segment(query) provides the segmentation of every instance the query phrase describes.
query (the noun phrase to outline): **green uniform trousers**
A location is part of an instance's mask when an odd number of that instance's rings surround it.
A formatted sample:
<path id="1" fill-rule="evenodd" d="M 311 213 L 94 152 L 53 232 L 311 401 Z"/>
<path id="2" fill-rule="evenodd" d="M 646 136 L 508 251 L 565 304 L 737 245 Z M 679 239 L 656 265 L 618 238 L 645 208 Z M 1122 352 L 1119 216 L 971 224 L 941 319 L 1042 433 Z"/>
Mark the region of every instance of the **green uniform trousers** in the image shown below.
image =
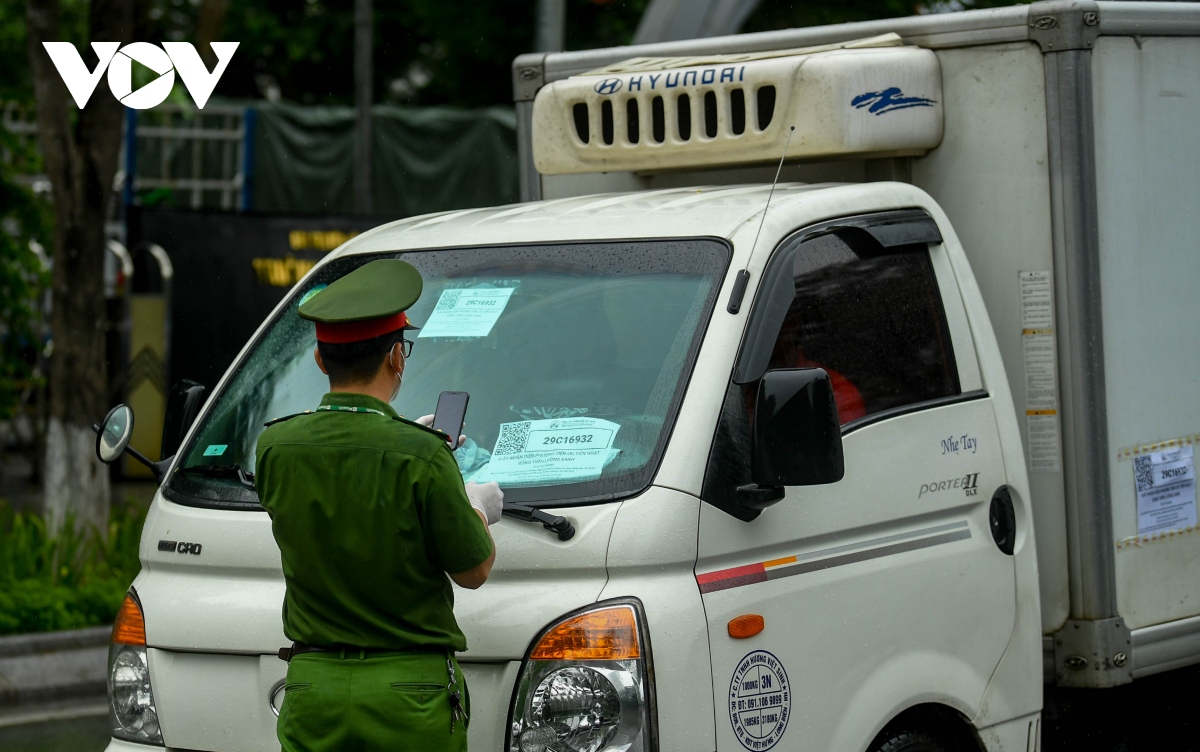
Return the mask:
<path id="1" fill-rule="evenodd" d="M 304 653 L 292 659 L 288 668 L 284 698 L 276 731 L 284 752 L 394 752 L 398 750 L 427 750 L 431 752 L 467 752 L 467 727 L 461 720 L 453 723 L 448 690 L 449 678 L 445 653 L 377 653 L 364 656 L 355 650 L 338 653 Z M 465 711 L 470 714 L 469 692 L 460 668 L 455 660 L 455 670 Z"/>

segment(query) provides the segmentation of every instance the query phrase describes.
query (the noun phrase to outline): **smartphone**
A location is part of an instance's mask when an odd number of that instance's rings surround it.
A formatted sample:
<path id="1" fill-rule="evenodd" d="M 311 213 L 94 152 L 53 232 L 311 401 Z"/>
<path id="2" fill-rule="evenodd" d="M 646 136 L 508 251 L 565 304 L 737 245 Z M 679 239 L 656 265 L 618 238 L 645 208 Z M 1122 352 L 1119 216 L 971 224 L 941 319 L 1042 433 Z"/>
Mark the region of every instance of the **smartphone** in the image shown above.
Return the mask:
<path id="1" fill-rule="evenodd" d="M 465 415 L 469 399 L 469 392 L 444 391 L 440 394 L 435 413 L 432 427 L 451 437 L 451 449 L 457 449 L 465 419 Z"/>

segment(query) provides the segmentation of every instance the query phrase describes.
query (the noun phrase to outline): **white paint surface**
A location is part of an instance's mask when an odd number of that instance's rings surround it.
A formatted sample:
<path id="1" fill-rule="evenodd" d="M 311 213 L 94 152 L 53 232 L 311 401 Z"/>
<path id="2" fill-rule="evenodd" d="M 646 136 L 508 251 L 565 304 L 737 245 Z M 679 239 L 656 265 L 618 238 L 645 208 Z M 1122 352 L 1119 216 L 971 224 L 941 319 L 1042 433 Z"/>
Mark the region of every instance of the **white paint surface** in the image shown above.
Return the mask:
<path id="1" fill-rule="evenodd" d="M 1027 398 L 1019 272 L 1052 268 L 1051 198 L 1049 181 L 1043 57 L 1034 43 L 1012 43 L 938 51 L 945 99 L 945 133 L 940 147 L 913 162 L 913 181 L 940 203 L 959 237 L 996 337 L 1015 407 L 1024 412 Z M 1062 472 L 1039 472 L 1029 475 L 1030 508 L 1038 535 L 1037 560 L 1043 630 L 1055 632 L 1068 615 L 1068 577 L 1065 500 Z M 1021 420 L 1018 428 L 1024 449 L 1030 446 L 1027 421 Z"/>
<path id="2" fill-rule="evenodd" d="M 1200 149 L 1196 144 L 1200 115 L 1200 38 L 1099 38 L 1093 57 L 1101 285 L 1114 539 L 1118 541 L 1136 535 L 1138 522 L 1134 476 L 1128 462 L 1117 459 L 1119 447 L 1153 443 L 1200 432 L 1200 351 L 1193 336 L 1200 322 L 1200 210 Z M 1200 534 L 1169 537 L 1149 544 L 1119 549 L 1116 554 L 1118 607 L 1130 629 L 1200 615 Z"/>

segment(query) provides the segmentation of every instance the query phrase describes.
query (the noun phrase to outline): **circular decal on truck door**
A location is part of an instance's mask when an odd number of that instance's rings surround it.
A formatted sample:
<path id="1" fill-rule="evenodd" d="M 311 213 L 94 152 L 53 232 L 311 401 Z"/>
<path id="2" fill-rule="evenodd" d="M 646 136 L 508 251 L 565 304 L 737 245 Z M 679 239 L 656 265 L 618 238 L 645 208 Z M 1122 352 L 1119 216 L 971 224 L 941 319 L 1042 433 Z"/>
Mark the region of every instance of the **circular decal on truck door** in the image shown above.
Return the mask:
<path id="1" fill-rule="evenodd" d="M 767 651 L 758 650 L 748 654 L 738 663 L 731 681 L 728 700 L 731 725 L 740 743 L 748 750 L 759 752 L 773 748 L 783 736 L 790 713 L 791 691 L 786 671 L 776 657 Z"/>

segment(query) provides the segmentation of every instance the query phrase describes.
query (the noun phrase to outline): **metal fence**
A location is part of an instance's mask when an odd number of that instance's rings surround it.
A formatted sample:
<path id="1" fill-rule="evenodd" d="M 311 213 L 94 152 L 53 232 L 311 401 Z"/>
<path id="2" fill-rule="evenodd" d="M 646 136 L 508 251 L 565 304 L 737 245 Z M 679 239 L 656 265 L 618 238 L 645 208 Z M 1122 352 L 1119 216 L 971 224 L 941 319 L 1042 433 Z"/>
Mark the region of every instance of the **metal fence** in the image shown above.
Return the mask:
<path id="1" fill-rule="evenodd" d="M 250 184 L 253 160 L 253 110 L 239 107 L 211 105 L 202 110 L 176 106 L 160 106 L 147 111 L 126 110 L 125 141 L 123 158 L 124 200 L 127 205 L 138 195 L 145 204 L 165 204 L 193 209 L 214 208 L 229 210 L 250 208 Z"/>
<path id="2" fill-rule="evenodd" d="M 124 204 L 129 205 L 137 198 L 143 204 L 195 209 L 247 210 L 251 205 L 254 111 L 248 108 L 211 104 L 202 110 L 178 105 L 162 105 L 143 112 L 126 108 L 120 167 L 113 189 L 119 190 Z M 14 136 L 15 149 L 0 148 L 0 160 L 10 167 L 18 181 L 38 192 L 48 192 L 50 187 L 48 177 L 39 171 L 36 116 L 32 107 L 9 103 L 0 108 L 0 125 Z"/>
<path id="3" fill-rule="evenodd" d="M 37 127 L 35 114 L 32 108 L 26 108 L 13 103 L 5 103 L 0 109 L 0 126 L 13 136 L 12 146 L 0 142 L 0 162 L 10 168 L 16 180 L 26 187 L 40 193 L 49 192 L 50 185 L 46 175 L 40 172 L 41 164 L 37 141 Z"/>

